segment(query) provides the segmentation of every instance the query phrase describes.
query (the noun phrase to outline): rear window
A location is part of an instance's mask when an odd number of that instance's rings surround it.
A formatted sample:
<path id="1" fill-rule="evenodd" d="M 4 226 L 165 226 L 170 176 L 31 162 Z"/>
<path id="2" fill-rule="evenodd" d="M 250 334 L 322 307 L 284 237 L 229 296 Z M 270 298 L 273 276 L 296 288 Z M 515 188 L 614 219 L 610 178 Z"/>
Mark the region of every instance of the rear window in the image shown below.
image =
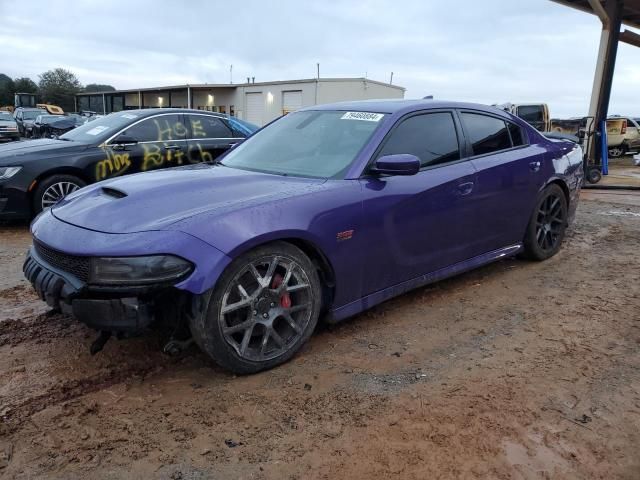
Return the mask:
<path id="1" fill-rule="evenodd" d="M 461 114 L 467 135 L 472 145 L 474 155 L 481 155 L 512 148 L 511 139 L 505 121 L 497 118 L 485 115 L 465 112 Z"/>
<path id="2" fill-rule="evenodd" d="M 544 120 L 543 115 L 543 110 L 541 106 L 535 105 L 528 106 L 517 106 L 517 116 L 528 122 L 528 123 L 541 122 Z"/>
<path id="3" fill-rule="evenodd" d="M 202 138 L 209 138 L 213 139 L 218 138 L 232 138 L 233 135 L 230 129 L 220 118 L 209 115 L 189 115 L 188 118 L 189 119 L 190 137 L 195 139 Z"/>

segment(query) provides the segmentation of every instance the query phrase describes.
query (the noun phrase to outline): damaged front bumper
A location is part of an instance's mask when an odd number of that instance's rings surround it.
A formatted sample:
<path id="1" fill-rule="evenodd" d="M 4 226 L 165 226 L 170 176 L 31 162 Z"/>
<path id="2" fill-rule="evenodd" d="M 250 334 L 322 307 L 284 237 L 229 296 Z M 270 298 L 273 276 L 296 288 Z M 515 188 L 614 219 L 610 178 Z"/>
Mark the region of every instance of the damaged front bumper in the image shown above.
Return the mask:
<path id="1" fill-rule="evenodd" d="M 77 277 L 49 263 L 33 246 L 29 251 L 23 266 L 24 275 L 32 284 L 39 296 L 52 308 L 73 316 L 93 329 L 120 334 L 134 334 L 146 328 L 153 322 L 156 298 L 167 289 L 157 286 L 110 288 L 93 287 Z"/>

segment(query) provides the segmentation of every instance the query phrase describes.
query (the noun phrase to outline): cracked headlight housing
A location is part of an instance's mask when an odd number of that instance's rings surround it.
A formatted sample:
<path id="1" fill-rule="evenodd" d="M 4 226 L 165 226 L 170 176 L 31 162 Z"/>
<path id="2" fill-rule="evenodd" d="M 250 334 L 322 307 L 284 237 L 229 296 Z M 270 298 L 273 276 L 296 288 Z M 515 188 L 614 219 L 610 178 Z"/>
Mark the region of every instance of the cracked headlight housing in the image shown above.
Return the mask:
<path id="1" fill-rule="evenodd" d="M 0 180 L 2 180 L 7 179 L 12 177 L 19 172 L 22 168 L 21 166 L 10 166 L 8 167 L 0 167 Z"/>
<path id="2" fill-rule="evenodd" d="M 147 285 L 159 283 L 173 283 L 187 276 L 193 269 L 193 264 L 186 260 L 172 255 L 152 255 L 150 256 L 128 257 L 102 257 L 92 258 L 90 265 L 89 283 L 99 285 L 119 286 L 132 285 Z"/>

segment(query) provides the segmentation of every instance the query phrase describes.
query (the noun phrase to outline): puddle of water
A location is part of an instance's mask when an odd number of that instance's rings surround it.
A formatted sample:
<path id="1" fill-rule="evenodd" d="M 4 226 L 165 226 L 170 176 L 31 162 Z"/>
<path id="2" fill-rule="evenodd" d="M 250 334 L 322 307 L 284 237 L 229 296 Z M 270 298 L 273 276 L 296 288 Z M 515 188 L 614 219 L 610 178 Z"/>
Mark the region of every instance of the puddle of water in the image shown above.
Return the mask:
<path id="1" fill-rule="evenodd" d="M 623 216 L 640 217 L 640 213 L 638 213 L 627 211 L 610 211 L 608 212 L 601 212 L 602 215 L 613 216 Z"/>
<path id="2" fill-rule="evenodd" d="M 503 443 L 504 452 L 508 463 L 514 467 L 520 467 L 517 469 L 526 479 L 533 478 L 540 479 L 540 472 L 547 472 L 551 475 L 556 470 L 563 471 L 567 471 L 570 467 L 567 461 L 558 453 L 543 444 L 542 435 L 528 435 L 526 439 L 531 440 L 525 442 L 528 446 L 522 444 L 514 441 L 508 440 Z"/>

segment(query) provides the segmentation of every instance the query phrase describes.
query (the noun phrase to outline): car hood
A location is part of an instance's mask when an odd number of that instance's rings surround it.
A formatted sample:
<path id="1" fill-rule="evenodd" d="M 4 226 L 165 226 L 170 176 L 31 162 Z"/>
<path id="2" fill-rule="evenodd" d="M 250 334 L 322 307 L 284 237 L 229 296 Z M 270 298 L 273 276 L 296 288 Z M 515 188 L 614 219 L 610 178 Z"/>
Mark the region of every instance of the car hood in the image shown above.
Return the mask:
<path id="1" fill-rule="evenodd" d="M 195 221 L 202 215 L 219 214 L 279 200 L 289 196 L 303 194 L 321 186 L 325 180 L 306 179 L 259 173 L 219 166 L 201 164 L 126 176 L 121 178 L 108 180 L 87 187 L 67 197 L 52 208 L 52 214 L 60 220 L 79 227 L 107 233 L 131 233 L 144 231 L 168 229 L 171 224 L 188 219 Z"/>
<path id="2" fill-rule="evenodd" d="M 41 158 L 41 153 L 46 153 L 47 156 L 86 149 L 88 145 L 75 142 L 50 139 L 37 139 L 20 142 L 16 142 L 0 145 L 0 166 L 12 164 L 18 161 L 26 161 L 32 156 L 35 158 Z"/>

